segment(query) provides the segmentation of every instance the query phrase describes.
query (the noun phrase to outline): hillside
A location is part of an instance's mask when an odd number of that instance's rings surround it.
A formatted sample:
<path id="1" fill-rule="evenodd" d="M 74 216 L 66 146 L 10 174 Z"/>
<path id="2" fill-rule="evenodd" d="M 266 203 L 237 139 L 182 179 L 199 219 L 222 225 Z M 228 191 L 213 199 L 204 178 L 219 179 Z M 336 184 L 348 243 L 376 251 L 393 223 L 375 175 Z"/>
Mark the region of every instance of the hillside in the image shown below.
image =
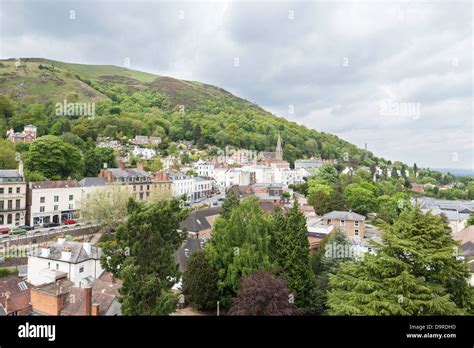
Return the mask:
<path id="1" fill-rule="evenodd" d="M 169 141 L 194 140 L 199 146 L 214 145 L 221 147 L 228 145 L 257 150 L 271 150 L 275 146 L 277 134 L 280 133 L 283 141 L 285 158 L 291 162 L 295 159 L 314 155 L 368 165 L 380 159 L 333 135 L 310 129 L 274 115 L 253 104 L 217 87 L 193 81 L 185 81 L 109 65 L 88 65 L 67 63 L 39 58 L 24 58 L 18 68 L 13 60 L 0 60 L 0 92 L 3 96 L 0 112 L 0 129 L 4 135 L 7 126 L 20 130 L 27 123 L 38 125 L 40 134 L 72 132 L 85 140 L 99 136 L 131 137 L 137 134 L 158 135 Z M 55 103 L 62 103 L 65 99 L 69 102 L 95 102 L 95 117 L 80 116 L 56 116 Z"/>

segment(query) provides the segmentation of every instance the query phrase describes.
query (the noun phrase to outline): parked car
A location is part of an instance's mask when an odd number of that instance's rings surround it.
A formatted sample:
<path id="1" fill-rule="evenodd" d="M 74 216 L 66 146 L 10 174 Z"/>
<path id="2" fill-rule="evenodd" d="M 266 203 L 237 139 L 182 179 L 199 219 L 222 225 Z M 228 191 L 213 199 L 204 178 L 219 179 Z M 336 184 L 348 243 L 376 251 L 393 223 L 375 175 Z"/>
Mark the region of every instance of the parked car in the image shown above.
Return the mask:
<path id="1" fill-rule="evenodd" d="M 12 235 L 22 235 L 26 234 L 27 231 L 21 228 L 17 227 L 16 227 L 14 228 L 10 231 L 11 236 Z"/>
<path id="2" fill-rule="evenodd" d="M 69 225 L 76 224 L 76 221 L 73 219 L 68 219 L 64 221 L 64 224 Z"/>
<path id="3" fill-rule="evenodd" d="M 0 233 L 3 234 L 8 234 L 10 231 L 10 229 L 8 228 L 0 228 Z"/>
<path id="4" fill-rule="evenodd" d="M 22 226 L 18 226 L 18 227 L 27 231 L 34 230 L 34 227 L 26 225 L 20 225 Z"/>
<path id="5" fill-rule="evenodd" d="M 49 222 L 51 223 L 47 223 L 43 224 L 43 227 L 47 228 L 50 227 L 54 227 L 59 226 L 59 223 L 53 222 Z"/>

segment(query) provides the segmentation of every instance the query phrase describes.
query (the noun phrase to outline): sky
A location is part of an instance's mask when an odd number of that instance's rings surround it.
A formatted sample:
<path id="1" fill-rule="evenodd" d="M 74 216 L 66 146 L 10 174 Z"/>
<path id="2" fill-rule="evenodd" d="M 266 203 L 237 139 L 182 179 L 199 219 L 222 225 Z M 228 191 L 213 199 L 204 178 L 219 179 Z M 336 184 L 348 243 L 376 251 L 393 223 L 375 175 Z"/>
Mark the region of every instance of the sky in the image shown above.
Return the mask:
<path id="1" fill-rule="evenodd" d="M 474 169 L 473 82 L 473 6 L 471 1 L 299 1 L 196 1 L 178 2 L 151 0 L 120 1 L 110 0 L 72 0 L 34 1 L 0 0 L 0 58 L 39 57 L 84 64 L 111 64 L 188 80 L 194 80 L 218 86 L 255 103 L 273 113 L 317 130 L 332 133 L 361 147 L 365 146 L 376 155 L 392 160 L 399 160 L 422 167 Z"/>

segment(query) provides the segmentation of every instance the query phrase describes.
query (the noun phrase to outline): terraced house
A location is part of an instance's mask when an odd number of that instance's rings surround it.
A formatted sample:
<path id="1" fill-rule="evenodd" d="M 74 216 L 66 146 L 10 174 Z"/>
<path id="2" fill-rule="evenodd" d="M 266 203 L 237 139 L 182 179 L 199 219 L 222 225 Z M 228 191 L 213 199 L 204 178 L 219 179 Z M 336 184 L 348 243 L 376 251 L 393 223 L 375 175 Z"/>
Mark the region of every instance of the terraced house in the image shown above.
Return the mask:
<path id="1" fill-rule="evenodd" d="M 25 224 L 26 214 L 26 183 L 23 176 L 22 164 L 20 164 L 20 169 L 6 170 L 0 170 L 0 228 L 10 228 Z"/>

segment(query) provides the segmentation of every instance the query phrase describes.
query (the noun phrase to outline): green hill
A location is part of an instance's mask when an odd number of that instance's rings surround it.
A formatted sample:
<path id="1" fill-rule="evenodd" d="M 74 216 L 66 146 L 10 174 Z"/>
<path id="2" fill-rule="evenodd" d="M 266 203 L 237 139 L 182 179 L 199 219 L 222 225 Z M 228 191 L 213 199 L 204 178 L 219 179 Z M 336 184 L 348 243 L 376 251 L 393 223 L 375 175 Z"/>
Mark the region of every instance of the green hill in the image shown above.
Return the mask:
<path id="1" fill-rule="evenodd" d="M 252 103 L 237 97 L 220 88 L 194 81 L 185 81 L 109 65 L 90 65 L 66 63 L 39 58 L 23 58 L 19 66 L 14 60 L 0 60 L 0 92 L 2 96 L 0 107 L 0 130 L 4 133 L 8 126 L 19 130 L 27 123 L 38 125 L 40 135 L 71 132 L 85 140 L 99 136 L 132 137 L 137 134 L 162 136 L 165 141 L 193 140 L 202 148 L 212 144 L 221 148 L 228 145 L 260 151 L 273 149 L 276 143 L 277 134 L 281 134 L 284 145 L 284 157 L 291 162 L 298 158 L 317 156 L 368 165 L 380 159 L 333 135 L 310 129 L 274 115 Z M 78 115 L 72 116 L 59 116 L 55 113 L 56 103 L 68 102 L 95 103 L 95 114 L 94 118 Z"/>

